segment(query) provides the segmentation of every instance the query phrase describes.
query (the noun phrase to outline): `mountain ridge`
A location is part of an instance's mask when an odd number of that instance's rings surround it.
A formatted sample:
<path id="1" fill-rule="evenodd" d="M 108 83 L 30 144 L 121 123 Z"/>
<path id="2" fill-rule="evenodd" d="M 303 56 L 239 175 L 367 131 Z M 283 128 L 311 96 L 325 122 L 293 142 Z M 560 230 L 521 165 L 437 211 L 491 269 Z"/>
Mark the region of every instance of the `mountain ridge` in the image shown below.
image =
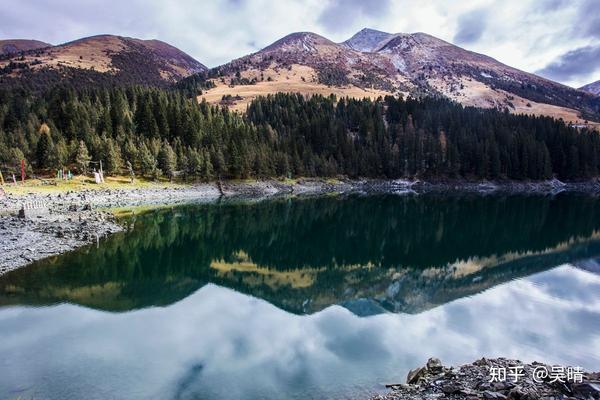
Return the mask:
<path id="1" fill-rule="evenodd" d="M 600 96 L 600 80 L 594 82 L 584 85 L 578 89 L 592 94 L 598 96 Z"/>
<path id="2" fill-rule="evenodd" d="M 51 47 L 52 45 L 48 43 L 36 40 L 30 39 L 5 39 L 0 41 L 0 56 L 8 54 L 14 54 L 19 53 L 25 51 L 33 50 L 47 47 Z"/>
<path id="3" fill-rule="evenodd" d="M 0 60 L 0 84 L 8 86 L 23 83 L 34 88 L 43 87 L 48 83 L 67 81 L 76 85 L 85 84 L 141 84 L 166 86 L 185 77 L 207 70 L 207 67 L 182 51 L 167 43 L 155 39 L 147 40 L 107 34 L 101 34 L 78 39 L 55 46 L 32 49 L 13 54 L 6 54 Z"/>
<path id="4" fill-rule="evenodd" d="M 390 33 L 368 28 L 364 28 L 345 41 L 338 43 L 312 32 L 296 32 L 286 35 L 260 50 L 210 69 L 176 47 L 156 39 L 147 40 L 107 34 L 85 37 L 55 46 L 39 41 L 23 41 L 18 52 L 18 40 L 1 41 L 12 45 L 9 53 L 0 54 L 0 86 L 24 86 L 40 90 L 55 83 L 66 82 L 76 85 L 116 85 L 139 84 L 164 87 L 198 74 L 211 81 L 203 87 L 199 100 L 204 99 L 214 104 L 223 104 L 242 112 L 256 96 L 279 92 L 296 92 L 308 95 L 315 94 L 374 98 L 387 95 L 422 96 L 429 95 L 446 97 L 467 106 L 505 110 L 519 114 L 548 115 L 578 125 L 587 124 L 589 120 L 600 120 L 600 101 L 587 86 L 578 90 L 504 64 L 489 56 L 465 49 L 423 32 L 407 33 Z"/>
<path id="5" fill-rule="evenodd" d="M 216 88 L 205 91 L 201 97 L 212 103 L 222 103 L 222 98 L 235 98 L 226 104 L 241 111 L 256 96 L 277 91 L 298 91 L 307 95 L 327 92 L 342 96 L 375 97 L 388 94 L 420 95 L 441 95 L 467 106 L 503 109 L 516 113 L 553 116 L 575 124 L 585 124 L 590 117 L 600 119 L 600 103 L 586 93 L 504 64 L 486 55 L 467 50 L 423 32 L 394 34 L 366 28 L 339 44 L 315 33 L 301 32 L 289 34 L 256 52 L 211 69 L 211 75 Z"/>
<path id="6" fill-rule="evenodd" d="M 369 28 L 364 28 L 352 36 L 352 37 L 341 43 L 355 50 L 366 52 L 371 52 L 378 48 L 378 45 L 383 42 L 390 38 L 393 34 Z"/>

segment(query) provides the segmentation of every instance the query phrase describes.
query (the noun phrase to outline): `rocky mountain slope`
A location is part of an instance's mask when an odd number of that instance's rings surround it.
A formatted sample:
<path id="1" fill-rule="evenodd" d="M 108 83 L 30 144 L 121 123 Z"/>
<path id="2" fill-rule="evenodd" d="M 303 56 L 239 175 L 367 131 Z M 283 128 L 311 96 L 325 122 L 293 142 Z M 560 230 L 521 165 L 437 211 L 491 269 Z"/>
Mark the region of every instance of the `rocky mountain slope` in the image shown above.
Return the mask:
<path id="1" fill-rule="evenodd" d="M 600 96 L 600 80 L 595 82 L 594 82 L 581 87 L 581 88 L 578 89 L 592 94 L 593 94 L 597 96 Z"/>
<path id="2" fill-rule="evenodd" d="M 577 90 L 503 64 L 490 57 L 469 51 L 424 33 L 394 34 L 364 28 L 345 42 L 336 43 L 311 32 L 293 33 L 256 52 L 208 71 L 205 66 L 169 44 L 156 40 L 145 40 L 109 35 L 92 36 L 53 47 L 43 42 L 20 40 L 0 41 L 0 87 L 25 86 L 35 90 L 43 89 L 57 82 L 69 82 L 75 85 L 100 84 L 139 84 L 165 86 L 200 73 L 207 75 L 211 82 L 202 86 L 202 98 L 212 103 L 219 103 L 243 111 L 249 102 L 260 95 L 278 92 L 287 92 L 373 98 L 387 94 L 420 95 L 442 95 L 468 106 L 503 109 L 511 112 L 550 116 L 580 125 L 594 125 L 593 121 L 600 121 L 600 98 L 592 94 L 598 83 Z"/>
<path id="3" fill-rule="evenodd" d="M 5 40 L 0 40 L 0 55 L 19 53 L 19 52 L 33 50 L 52 46 L 51 44 L 35 40 L 19 39 L 9 39 Z"/>
<path id="4" fill-rule="evenodd" d="M 233 107 L 243 110 L 247 104 L 258 95 L 279 92 L 298 92 L 308 94 L 328 94 L 333 93 L 340 96 L 363 97 L 375 97 L 395 92 L 400 88 L 406 89 L 402 84 L 402 76 L 396 72 L 394 66 L 386 57 L 361 52 L 346 46 L 342 46 L 314 33 L 306 32 L 292 33 L 256 53 L 234 60 L 229 63 L 213 69 L 210 73 L 216 87 L 205 92 L 203 97 L 212 102 L 218 102 L 225 98 L 234 98 Z"/>
<path id="5" fill-rule="evenodd" d="M 375 30 L 363 29 L 344 43 L 336 43 L 313 33 L 304 32 L 288 35 L 256 53 L 238 59 L 212 70 L 210 75 L 217 87 L 203 93 L 203 97 L 212 102 L 220 102 L 227 98 L 232 106 L 243 110 L 248 102 L 258 95 L 278 91 L 297 91 L 305 93 L 333 93 L 346 96 L 374 97 L 383 94 L 442 95 L 469 106 L 506 109 L 512 112 L 551 116 L 580 124 L 591 118 L 600 118 L 600 102 L 589 94 L 505 65 L 490 57 L 466 50 L 424 33 L 404 34 L 391 34 Z"/>
<path id="6" fill-rule="evenodd" d="M 75 84 L 96 83 L 127 84 L 131 83 L 164 86 L 195 73 L 205 71 L 206 67 L 185 53 L 166 43 L 156 40 L 145 40 L 109 35 L 100 35 L 81 39 L 60 45 L 38 49 L 32 49 L 13 54 L 5 54 L 0 60 L 0 85 L 25 84 L 35 89 L 59 81 L 70 81 Z"/>
<path id="7" fill-rule="evenodd" d="M 364 28 L 349 39 L 342 43 L 345 45 L 355 50 L 363 52 L 373 52 L 382 45 L 381 44 L 390 39 L 394 35 L 388 33 L 367 28 Z"/>

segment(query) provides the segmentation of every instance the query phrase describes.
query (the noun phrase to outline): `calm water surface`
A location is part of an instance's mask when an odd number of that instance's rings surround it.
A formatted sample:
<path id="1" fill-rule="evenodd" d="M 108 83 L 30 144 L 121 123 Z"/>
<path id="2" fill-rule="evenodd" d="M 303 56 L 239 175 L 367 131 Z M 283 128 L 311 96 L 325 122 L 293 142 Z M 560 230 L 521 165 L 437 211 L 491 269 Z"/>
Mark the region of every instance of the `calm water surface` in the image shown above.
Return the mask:
<path id="1" fill-rule="evenodd" d="M 501 356 L 582 366 L 587 369 L 600 370 L 600 200 L 590 196 L 562 194 L 557 196 L 452 196 L 448 195 L 331 197 L 261 201 L 234 201 L 161 210 L 128 219 L 129 230 L 91 247 L 44 261 L 0 278 L 0 399 L 362 399 L 389 382 L 404 382 L 407 371 L 434 355 L 451 365 L 483 357 Z"/>

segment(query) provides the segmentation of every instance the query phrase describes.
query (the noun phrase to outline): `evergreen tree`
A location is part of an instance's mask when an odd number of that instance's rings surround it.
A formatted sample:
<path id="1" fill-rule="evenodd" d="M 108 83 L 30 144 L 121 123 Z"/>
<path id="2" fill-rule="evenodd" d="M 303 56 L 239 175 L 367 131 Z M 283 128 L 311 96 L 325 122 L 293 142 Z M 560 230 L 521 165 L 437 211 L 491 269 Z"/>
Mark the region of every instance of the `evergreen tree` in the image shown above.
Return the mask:
<path id="1" fill-rule="evenodd" d="M 79 144 L 76 156 L 76 160 L 77 167 L 81 173 L 86 174 L 91 160 L 91 156 L 89 154 L 87 147 L 84 142 L 85 141 L 80 141 Z"/>
<path id="2" fill-rule="evenodd" d="M 20 149 L 16 148 L 12 148 L 9 152 L 7 163 L 9 167 L 9 171 L 17 176 L 21 173 L 21 162 L 24 161 L 25 165 L 25 171 L 26 175 L 31 175 L 33 171 L 31 164 L 27 160 L 24 154 Z"/>
<path id="3" fill-rule="evenodd" d="M 166 176 L 172 179 L 177 165 L 177 158 L 175 153 L 171 147 L 168 142 L 164 142 L 160 150 L 158 157 L 158 163 L 159 167 Z"/>
<path id="4" fill-rule="evenodd" d="M 201 176 L 203 160 L 200 155 L 198 151 L 192 148 L 188 148 L 187 156 L 188 164 L 187 175 L 196 177 Z"/>
<path id="5" fill-rule="evenodd" d="M 207 150 L 203 149 L 201 155 L 202 153 L 201 161 L 202 159 L 201 171 L 200 175 L 204 180 L 209 181 L 213 179 L 214 177 L 214 172 L 213 167 L 210 156 Z"/>
<path id="6" fill-rule="evenodd" d="M 51 159 L 50 166 L 57 168 L 62 168 L 67 163 L 69 156 L 69 150 L 65 140 L 61 138 L 53 147 L 53 151 L 51 155 Z"/>
<path id="7" fill-rule="evenodd" d="M 142 173 L 147 176 L 156 176 L 157 163 L 155 158 L 153 154 L 145 143 L 142 144 L 138 153 L 139 161 L 140 168 Z"/>
<path id="8" fill-rule="evenodd" d="M 52 160 L 53 146 L 52 140 L 50 136 L 50 130 L 47 124 L 42 124 L 39 130 L 39 139 L 37 144 L 36 157 L 37 164 L 38 168 L 46 168 L 50 166 Z"/>
<path id="9" fill-rule="evenodd" d="M 526 116 L 462 106 L 440 98 L 403 99 L 389 96 L 383 99 L 354 99 L 279 93 L 257 98 L 250 103 L 244 115 L 187 98 L 184 92 L 144 87 L 75 89 L 71 87 L 59 86 L 39 93 L 0 89 L 0 163 L 10 163 L 12 149 L 17 149 L 40 170 L 63 166 L 72 160 L 83 171 L 88 157 L 103 160 L 109 173 L 118 172 L 124 160 L 132 163 L 134 169 L 148 176 L 155 176 L 161 171 L 171 178 L 177 168 L 193 178 L 216 179 L 281 176 L 335 176 L 386 178 L 416 178 L 511 179 L 536 180 L 554 177 L 573 180 L 597 177 L 600 171 L 600 135 L 591 130 L 574 128 L 551 118 Z M 80 161 L 82 140 L 87 152 Z"/>
<path id="10" fill-rule="evenodd" d="M 123 165 L 121 155 L 121 151 L 119 145 L 109 138 L 105 140 L 104 157 L 105 167 L 107 174 L 115 174 L 119 173 Z"/>

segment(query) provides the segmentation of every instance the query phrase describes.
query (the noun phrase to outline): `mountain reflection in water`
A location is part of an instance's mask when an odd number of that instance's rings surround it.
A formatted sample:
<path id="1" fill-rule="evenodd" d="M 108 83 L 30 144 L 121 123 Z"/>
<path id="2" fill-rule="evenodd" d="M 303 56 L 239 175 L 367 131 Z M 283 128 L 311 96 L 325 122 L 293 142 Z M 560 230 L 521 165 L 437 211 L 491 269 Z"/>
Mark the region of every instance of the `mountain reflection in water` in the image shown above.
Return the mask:
<path id="1" fill-rule="evenodd" d="M 589 196 L 564 194 L 556 196 L 354 196 L 226 202 L 210 205 L 195 205 L 155 211 L 128 219 L 129 231 L 104 240 L 98 248 L 90 247 L 38 263 L 0 278 L 0 398 L 89 399 L 365 399 L 383 383 L 404 381 L 407 371 L 435 355 L 448 364 L 460 364 L 480 358 L 501 356 L 599 369 L 600 361 L 600 200 Z"/>
<path id="2" fill-rule="evenodd" d="M 506 356 L 528 361 L 538 360 L 582 366 L 588 370 L 600 366 L 600 276 L 566 265 L 493 288 L 475 296 L 457 300 L 416 315 L 387 313 L 367 318 L 358 317 L 340 306 L 333 306 L 311 315 L 295 315 L 281 310 L 266 302 L 210 283 L 183 300 L 168 307 L 148 308 L 125 313 L 107 313 L 67 304 L 38 308 L 17 306 L 0 309 L 0 398 L 15 398 L 15 392 L 23 398 L 66 399 L 338 399 L 363 399 L 375 389 L 383 390 L 382 383 L 403 381 L 408 371 L 434 355 L 449 364 L 466 363 L 482 357 Z"/>
<path id="3" fill-rule="evenodd" d="M 125 311 L 177 302 L 210 282 L 264 299 L 278 307 L 297 314 L 312 313 L 334 304 L 341 304 L 360 316 L 388 312 L 418 313 L 461 297 L 468 296 L 512 279 L 529 275 L 557 265 L 600 255 L 600 203 L 593 197 L 566 194 L 557 196 L 459 196 L 437 195 L 409 196 L 360 196 L 227 202 L 209 205 L 194 205 L 156 211 L 129 219 L 130 230 L 106 239 L 99 248 L 91 247 L 38 263 L 0 278 L 0 304 L 23 304 L 44 305 L 69 302 L 109 311 Z"/>

